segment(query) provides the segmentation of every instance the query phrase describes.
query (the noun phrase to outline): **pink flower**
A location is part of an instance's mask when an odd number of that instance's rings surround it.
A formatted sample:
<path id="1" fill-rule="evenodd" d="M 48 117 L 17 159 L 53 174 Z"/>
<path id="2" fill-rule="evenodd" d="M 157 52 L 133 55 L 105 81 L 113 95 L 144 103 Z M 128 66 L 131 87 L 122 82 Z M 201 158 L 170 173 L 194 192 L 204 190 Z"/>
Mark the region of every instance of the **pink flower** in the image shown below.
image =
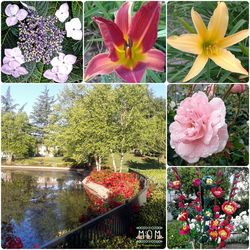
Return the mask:
<path id="1" fill-rule="evenodd" d="M 18 22 L 23 20 L 27 17 L 28 13 L 27 11 L 23 9 L 19 9 L 18 5 L 14 4 L 8 4 L 6 8 L 5 9 L 5 13 L 8 17 L 7 16 L 6 22 L 7 26 L 13 26 L 17 24 Z"/>
<path id="2" fill-rule="evenodd" d="M 246 89 L 246 88 L 245 84 L 233 84 L 235 85 L 231 88 L 230 92 L 231 90 L 231 93 L 243 93 Z"/>
<path id="3" fill-rule="evenodd" d="M 213 212 L 219 212 L 220 210 L 220 206 L 216 205 L 213 207 Z"/>
<path id="4" fill-rule="evenodd" d="M 176 114 L 174 122 L 170 125 L 169 129 L 171 134 L 170 139 L 170 144 L 173 149 L 175 149 L 176 153 L 189 163 L 194 163 L 198 161 L 200 157 L 205 158 L 215 153 L 221 152 L 225 148 L 228 138 L 227 124 L 225 122 L 226 109 L 223 100 L 217 97 L 212 99 L 209 103 L 207 96 L 203 92 L 199 91 L 181 102 Z"/>
<path id="5" fill-rule="evenodd" d="M 197 178 L 193 180 L 192 184 L 197 187 L 200 186 L 201 182 L 201 180 Z"/>
<path id="6" fill-rule="evenodd" d="M 179 233 L 180 235 L 184 235 L 189 233 L 190 231 L 190 226 L 188 225 L 184 225 L 181 229 Z"/>
<path id="7" fill-rule="evenodd" d="M 15 78 L 17 78 L 23 75 L 29 74 L 27 73 L 29 72 L 16 61 L 10 61 L 10 62 L 3 65 L 1 69 L 1 70 L 4 74 L 11 75 Z"/>
<path id="8" fill-rule="evenodd" d="M 22 64 L 26 61 L 24 61 L 24 56 L 23 56 L 21 51 L 19 47 L 16 47 L 12 49 L 5 49 L 4 51 L 5 57 L 3 59 L 3 64 L 6 64 L 10 62 L 11 61 L 16 61 L 21 64 Z"/>

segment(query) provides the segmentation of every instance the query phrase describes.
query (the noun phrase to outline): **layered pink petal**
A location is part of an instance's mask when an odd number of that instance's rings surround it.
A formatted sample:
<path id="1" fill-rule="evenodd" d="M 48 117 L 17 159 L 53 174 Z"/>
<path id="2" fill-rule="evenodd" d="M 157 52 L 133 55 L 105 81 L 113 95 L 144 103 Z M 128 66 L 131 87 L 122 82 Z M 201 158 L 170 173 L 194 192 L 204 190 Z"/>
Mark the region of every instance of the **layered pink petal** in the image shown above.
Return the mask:
<path id="1" fill-rule="evenodd" d="M 119 9 L 115 16 L 115 22 L 119 28 L 122 32 L 124 36 L 124 39 L 127 39 L 127 36 L 131 21 L 131 12 L 132 2 L 126 2 L 122 4 L 122 5 Z"/>
<path id="2" fill-rule="evenodd" d="M 51 71 L 53 70 L 49 69 L 45 71 L 43 75 L 44 77 L 50 80 L 52 80 L 56 75 L 57 74 Z"/>
<path id="3" fill-rule="evenodd" d="M 165 61 L 165 54 L 161 51 L 156 49 L 152 49 L 145 53 L 145 57 L 144 61 L 147 65 L 147 67 L 153 70 L 157 71 L 162 72 L 164 71 Z"/>
<path id="4" fill-rule="evenodd" d="M 17 12 L 16 16 L 19 21 L 21 21 L 25 19 L 27 17 L 28 13 L 26 10 L 22 9 L 21 9 Z"/>
<path id="5" fill-rule="evenodd" d="M 120 66 L 115 70 L 119 77 L 121 77 L 125 82 L 130 83 L 140 83 L 145 72 L 146 68 L 146 64 L 141 62 L 139 62 L 136 66 L 135 68 L 131 69 L 125 68 L 124 66 Z"/>
<path id="6" fill-rule="evenodd" d="M 85 74 L 85 79 L 86 81 L 91 78 L 97 75 L 101 75 L 108 74 L 114 71 L 117 66 L 117 63 L 114 62 L 110 59 L 108 54 L 107 54 L 101 53 L 103 54 L 99 54 L 92 58 L 88 64 Z"/>
<path id="7" fill-rule="evenodd" d="M 157 31 L 160 14 L 161 8 L 161 2 L 155 1 L 149 1 L 149 2 L 143 5 L 140 10 L 136 13 L 132 19 L 131 25 L 129 31 L 129 36 L 133 41 L 137 41 L 138 42 L 138 46 L 142 45 L 143 51 L 144 52 L 150 50 L 153 46 L 157 38 Z"/>
<path id="8" fill-rule="evenodd" d="M 9 65 L 10 64 L 4 64 L 1 68 L 1 70 L 4 74 L 11 75 L 12 69 Z"/>
<path id="9" fill-rule="evenodd" d="M 28 72 L 25 68 L 20 66 L 20 67 L 17 68 L 17 72 L 18 71 L 20 75 L 24 75 L 28 74 Z"/>
<path id="10" fill-rule="evenodd" d="M 18 19 L 14 16 L 10 16 L 12 17 L 8 17 L 7 16 L 6 21 L 7 26 L 10 26 L 8 27 L 16 25 L 18 23 Z"/>
<path id="11" fill-rule="evenodd" d="M 93 19 L 98 25 L 102 36 L 106 46 L 108 49 L 110 53 L 110 57 L 112 61 L 117 61 L 118 59 L 115 50 L 115 46 L 119 47 L 120 46 L 124 44 L 125 42 L 123 38 L 123 34 L 122 32 L 117 25 L 113 22 L 101 17 L 93 17 Z"/>

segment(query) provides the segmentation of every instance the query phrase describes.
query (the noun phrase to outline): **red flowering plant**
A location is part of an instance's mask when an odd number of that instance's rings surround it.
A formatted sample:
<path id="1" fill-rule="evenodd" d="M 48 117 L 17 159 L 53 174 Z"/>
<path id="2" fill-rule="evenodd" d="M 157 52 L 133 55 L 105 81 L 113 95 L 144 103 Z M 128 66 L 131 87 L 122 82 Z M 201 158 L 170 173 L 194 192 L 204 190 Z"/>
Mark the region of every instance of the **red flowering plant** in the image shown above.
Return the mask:
<path id="1" fill-rule="evenodd" d="M 191 194 L 184 193 L 185 181 L 185 177 L 181 177 L 176 167 L 171 168 L 173 179 L 169 182 L 168 187 L 174 192 L 175 202 L 177 207 L 178 215 L 177 220 L 181 221 L 182 225 L 179 230 L 179 235 L 188 235 L 193 248 L 199 244 L 201 249 L 203 244 L 217 248 L 223 248 L 226 244 L 225 242 L 231 235 L 234 229 L 231 221 L 239 206 L 233 199 L 237 191 L 237 185 L 240 174 L 235 172 L 228 198 L 225 194 L 225 190 L 220 186 L 223 179 L 221 169 L 218 169 L 216 175 L 208 175 L 208 169 L 205 170 L 205 175 L 201 176 L 200 170 L 197 166 L 195 169 L 195 178 L 192 182 Z"/>
<path id="2" fill-rule="evenodd" d="M 98 214 L 107 212 L 109 210 L 125 203 L 125 201 L 130 199 L 134 197 L 138 192 L 140 188 L 140 182 L 134 173 L 115 173 L 111 171 L 107 170 L 97 171 L 93 170 L 89 176 L 88 180 L 101 185 L 108 189 L 110 191 L 108 199 L 99 198 L 92 194 L 87 190 L 86 191 L 89 198 L 93 205 L 89 208 L 89 212 Z"/>

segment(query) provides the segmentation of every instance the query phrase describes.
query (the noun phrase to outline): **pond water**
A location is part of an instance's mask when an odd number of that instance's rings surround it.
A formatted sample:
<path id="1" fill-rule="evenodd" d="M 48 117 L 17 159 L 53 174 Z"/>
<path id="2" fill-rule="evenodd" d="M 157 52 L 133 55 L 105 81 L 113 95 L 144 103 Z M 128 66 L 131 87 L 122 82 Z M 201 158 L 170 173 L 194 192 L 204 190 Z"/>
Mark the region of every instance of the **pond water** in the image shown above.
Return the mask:
<path id="1" fill-rule="evenodd" d="M 89 203 L 88 199 L 85 193 L 81 182 L 86 174 L 73 171 L 31 170 L 12 170 L 2 169 L 2 181 L 1 185 L 2 191 L 2 245 L 11 237 L 18 237 L 22 240 L 23 248 L 36 248 L 59 236 L 63 235 L 66 231 L 74 228 L 79 225 L 81 219 L 86 213 Z"/>

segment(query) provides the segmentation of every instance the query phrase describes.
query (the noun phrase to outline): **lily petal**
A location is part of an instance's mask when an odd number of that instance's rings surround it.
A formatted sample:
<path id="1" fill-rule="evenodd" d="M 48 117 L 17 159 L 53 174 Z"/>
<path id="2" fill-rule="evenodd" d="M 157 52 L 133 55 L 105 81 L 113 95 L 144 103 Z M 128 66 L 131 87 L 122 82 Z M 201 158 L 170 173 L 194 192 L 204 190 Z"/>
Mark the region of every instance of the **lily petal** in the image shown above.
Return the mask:
<path id="1" fill-rule="evenodd" d="M 123 79 L 126 83 L 137 83 L 141 82 L 141 81 L 146 69 L 146 64 L 141 62 L 139 62 L 136 66 L 135 68 L 131 69 L 125 68 L 124 66 L 120 66 L 115 70 L 118 76 Z"/>
<path id="2" fill-rule="evenodd" d="M 225 49 L 221 49 L 218 53 L 217 55 L 211 56 L 210 57 L 214 62 L 216 64 L 224 69 L 232 72 L 239 73 L 244 75 L 248 75 L 248 73 L 242 66 L 240 60 L 239 60 L 229 51 Z"/>
<path id="3" fill-rule="evenodd" d="M 143 5 L 137 13 L 136 11 L 136 13 L 132 19 L 131 25 L 129 31 L 129 36 L 133 41 L 137 41 L 137 46 L 141 46 L 142 44 L 143 52 L 150 50 L 153 46 L 157 38 L 157 31 L 160 14 L 161 8 L 161 2 L 155 1 L 149 1 L 149 2 Z"/>
<path id="4" fill-rule="evenodd" d="M 226 48 L 231 46 L 241 41 L 249 36 L 249 30 L 247 29 L 241 31 L 231 35 L 224 38 L 219 42 L 218 41 L 218 46 L 222 48 Z"/>
<path id="5" fill-rule="evenodd" d="M 202 49 L 199 42 L 200 39 L 198 35 L 196 34 L 184 34 L 180 36 L 172 36 L 167 39 L 167 43 L 173 47 L 173 48 L 186 52 L 194 54 L 200 54 L 202 53 Z"/>
<path id="6" fill-rule="evenodd" d="M 153 70 L 157 71 L 162 72 L 164 71 L 165 61 L 165 53 L 164 53 L 161 51 L 156 49 L 152 49 L 145 53 L 145 57 L 144 61 L 147 65 L 147 67 Z"/>
<path id="7" fill-rule="evenodd" d="M 208 60 L 208 57 L 202 54 L 196 57 L 195 61 L 188 74 L 184 79 L 183 82 L 186 82 L 198 75 L 202 70 L 205 66 Z"/>
<path id="8" fill-rule="evenodd" d="M 197 32 L 201 37 L 205 38 L 207 34 L 207 29 L 201 17 L 198 12 L 194 11 L 194 8 L 192 8 L 191 13 L 192 20 L 194 25 Z"/>
<path id="9" fill-rule="evenodd" d="M 119 9 L 115 16 L 115 22 L 119 28 L 122 32 L 125 40 L 128 40 L 128 31 L 130 26 L 131 20 L 131 14 L 132 2 L 126 2 L 122 4 L 122 5 Z"/>
<path id="10" fill-rule="evenodd" d="M 103 54 L 99 54 L 92 58 L 88 64 L 85 74 L 85 81 L 86 81 L 93 77 L 97 75 L 101 75 L 108 74 L 114 71 L 114 70 L 117 66 L 117 63 L 114 62 L 110 59 L 108 54 L 101 53 Z"/>
<path id="11" fill-rule="evenodd" d="M 210 39 L 216 41 L 220 40 L 225 36 L 228 25 L 229 16 L 228 14 L 228 10 L 226 4 L 223 2 L 218 2 L 218 4 L 209 22 L 208 26 L 208 30 L 210 35 Z"/>
<path id="12" fill-rule="evenodd" d="M 115 46 L 119 47 L 120 46 L 124 44 L 125 42 L 123 38 L 123 34 L 117 25 L 113 22 L 101 17 L 93 17 L 93 20 L 98 24 L 100 31 L 105 43 L 106 47 L 109 49 L 110 53 L 110 57 L 112 61 L 117 61 L 118 59 L 115 50 Z"/>

